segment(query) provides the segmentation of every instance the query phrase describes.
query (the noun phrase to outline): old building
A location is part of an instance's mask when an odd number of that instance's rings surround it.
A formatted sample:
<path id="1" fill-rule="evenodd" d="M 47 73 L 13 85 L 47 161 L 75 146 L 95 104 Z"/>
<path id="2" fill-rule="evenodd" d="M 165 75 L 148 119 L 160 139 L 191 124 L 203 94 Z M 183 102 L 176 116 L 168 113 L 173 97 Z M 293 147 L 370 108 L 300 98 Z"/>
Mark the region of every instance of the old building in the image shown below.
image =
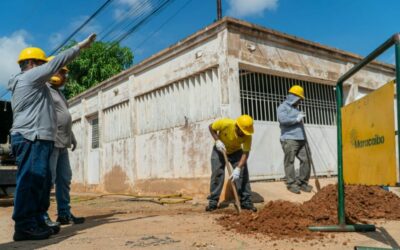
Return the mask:
<path id="1" fill-rule="evenodd" d="M 194 192 L 199 191 L 207 192 L 208 178 L 210 174 L 209 159 L 213 142 L 208 131 L 208 125 L 217 118 L 223 116 L 236 117 L 246 112 L 255 118 L 255 131 L 249 165 L 252 180 L 283 178 L 283 155 L 279 141 L 279 126 L 276 115 L 276 109 L 292 84 L 300 84 L 305 88 L 306 100 L 302 108 L 307 113 L 306 126 L 318 175 L 330 175 L 336 173 L 336 111 L 334 86 L 338 78 L 360 60 L 360 56 L 231 18 L 224 18 L 129 69 L 105 81 L 70 100 L 70 108 L 73 118 L 73 129 L 79 143 L 78 149 L 70 155 L 74 175 L 73 180 L 75 187 L 94 188 L 99 191 L 116 192 L 157 191 L 167 192 L 180 191 Z M 346 101 L 350 102 L 394 78 L 394 66 L 374 61 L 365 69 L 346 82 Z"/>

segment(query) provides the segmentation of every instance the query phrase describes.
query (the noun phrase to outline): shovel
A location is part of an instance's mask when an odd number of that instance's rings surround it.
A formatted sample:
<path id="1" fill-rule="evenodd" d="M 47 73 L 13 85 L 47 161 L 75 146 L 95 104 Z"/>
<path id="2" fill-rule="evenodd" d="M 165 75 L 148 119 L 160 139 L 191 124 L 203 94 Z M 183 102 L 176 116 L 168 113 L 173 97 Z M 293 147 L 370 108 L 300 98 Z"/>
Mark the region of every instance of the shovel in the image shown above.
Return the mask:
<path id="1" fill-rule="evenodd" d="M 318 193 L 321 189 L 320 183 L 316 174 L 315 166 L 314 165 L 311 155 L 311 153 L 307 137 L 303 121 L 303 128 L 305 141 L 305 145 L 307 157 L 311 165 L 315 180 L 315 185 Z"/>
<path id="2" fill-rule="evenodd" d="M 231 185 L 235 201 L 234 205 L 238 214 L 240 214 L 241 211 L 240 202 L 236 187 L 236 184 L 233 179 L 229 178 L 231 179 L 227 181 L 231 184 Z M 228 172 L 228 175 L 231 176 L 233 171 L 233 168 L 231 164 L 228 159 L 226 152 L 225 151 L 221 153 L 223 154 L 225 161 L 225 165 Z"/>

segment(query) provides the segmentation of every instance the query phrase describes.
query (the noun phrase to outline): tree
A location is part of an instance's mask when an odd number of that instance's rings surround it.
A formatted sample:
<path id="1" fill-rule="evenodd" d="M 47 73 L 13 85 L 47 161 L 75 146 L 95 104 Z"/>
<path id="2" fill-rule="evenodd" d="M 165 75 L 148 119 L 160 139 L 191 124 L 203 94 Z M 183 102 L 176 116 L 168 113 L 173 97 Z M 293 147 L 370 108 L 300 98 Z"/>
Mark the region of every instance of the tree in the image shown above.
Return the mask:
<path id="1" fill-rule="evenodd" d="M 77 58 L 69 64 L 67 66 L 69 70 L 67 82 L 65 86 L 64 93 L 67 99 L 72 97 L 111 77 L 128 68 L 133 64 L 133 53 L 128 47 L 120 47 L 119 44 L 103 42 L 98 41 L 92 44 L 90 48 L 83 50 Z M 77 43 L 73 42 L 66 47 L 71 47 Z"/>

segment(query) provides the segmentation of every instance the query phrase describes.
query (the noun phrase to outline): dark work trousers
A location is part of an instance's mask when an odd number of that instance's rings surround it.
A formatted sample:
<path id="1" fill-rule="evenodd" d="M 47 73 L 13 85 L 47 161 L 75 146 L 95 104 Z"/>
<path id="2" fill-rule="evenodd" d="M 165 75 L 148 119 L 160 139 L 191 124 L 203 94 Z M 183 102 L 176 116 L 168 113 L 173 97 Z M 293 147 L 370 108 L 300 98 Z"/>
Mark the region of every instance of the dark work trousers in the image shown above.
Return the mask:
<path id="1" fill-rule="evenodd" d="M 221 192 L 223 187 L 225 174 L 225 162 L 223 154 L 217 150 L 214 145 L 212 152 L 211 159 L 211 163 L 212 171 L 210 183 L 210 194 L 208 198 L 210 206 L 217 206 Z M 241 171 L 240 178 L 236 183 L 237 190 L 240 197 L 240 201 L 242 206 L 252 206 L 251 195 L 251 190 L 247 162 Z M 238 165 L 243 153 L 242 150 L 240 150 L 228 155 L 228 159 L 234 169 Z"/>
<path id="2" fill-rule="evenodd" d="M 57 213 L 59 217 L 62 216 L 66 217 L 71 216 L 70 207 L 70 188 L 72 176 L 71 166 L 70 165 L 68 152 L 68 148 L 60 148 L 54 147 L 52 154 L 50 158 L 50 167 L 52 174 L 52 183 L 55 183 L 56 198 L 57 204 Z"/>
<path id="3" fill-rule="evenodd" d="M 40 140 L 30 141 L 26 139 L 20 134 L 15 134 L 11 136 L 11 141 L 13 153 L 16 157 L 16 163 L 18 167 L 15 193 L 14 200 L 14 209 L 12 218 L 15 222 L 15 230 L 25 230 L 30 228 L 34 228 L 38 226 L 38 222 L 43 221 L 41 214 L 47 211 L 50 204 L 51 174 L 49 166 L 49 159 L 55 142 L 51 141 Z"/>
<path id="4" fill-rule="evenodd" d="M 284 152 L 284 167 L 286 179 L 286 184 L 288 187 L 295 184 L 297 185 L 308 184 L 310 176 L 310 165 L 308 157 L 307 157 L 305 141 L 303 140 L 285 140 L 281 142 L 282 148 Z M 300 160 L 300 168 L 299 175 L 296 179 L 295 167 L 294 166 L 295 156 Z"/>

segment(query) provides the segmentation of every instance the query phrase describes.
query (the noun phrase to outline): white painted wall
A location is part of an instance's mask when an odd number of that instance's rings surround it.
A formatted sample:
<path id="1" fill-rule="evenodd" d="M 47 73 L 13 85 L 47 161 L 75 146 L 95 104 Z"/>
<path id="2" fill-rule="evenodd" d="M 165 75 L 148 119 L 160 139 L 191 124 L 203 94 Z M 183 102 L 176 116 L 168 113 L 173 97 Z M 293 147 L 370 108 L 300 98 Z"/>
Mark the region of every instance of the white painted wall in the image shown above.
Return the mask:
<path id="1" fill-rule="evenodd" d="M 268 39 L 241 34 L 223 27 L 214 33 L 209 34 L 205 32 L 186 44 L 174 48 L 129 71 L 129 79 L 111 84 L 95 93 L 84 97 L 70 107 L 74 122 L 74 131 L 81 131 L 78 140 L 83 145 L 70 155 L 74 173 L 73 182 L 85 184 L 93 183 L 93 176 L 89 177 L 87 157 L 88 151 L 88 128 L 87 117 L 98 112 L 101 130 L 99 156 L 99 185 L 104 186 L 106 177 L 118 167 L 122 170 L 125 180 L 132 189 L 138 180 L 190 178 L 207 178 L 210 174 L 210 155 L 213 142 L 208 131 L 208 125 L 217 118 L 224 116 L 236 117 L 241 114 L 240 105 L 239 71 L 243 66 L 254 71 L 311 79 L 333 85 L 335 80 L 353 65 L 350 63 L 330 58 L 329 54 L 323 55 L 302 50 L 278 39 Z M 251 155 L 249 161 L 251 179 L 274 179 L 283 177 L 283 154 L 279 140 L 279 127 L 277 123 L 256 121 Z M 317 172 L 322 175 L 336 174 L 336 127 L 309 125 L 307 131 Z M 349 83 L 358 84 L 372 89 L 388 81 L 393 76 L 375 70 L 362 72 Z M 356 98 L 357 88 L 348 92 L 348 98 Z M 248 44 L 255 44 L 256 51 L 248 50 Z"/>
<path id="2" fill-rule="evenodd" d="M 208 38 L 202 43 L 182 52 L 177 56 L 166 59 L 158 65 L 133 74 L 127 81 L 118 82 L 84 99 L 79 103 L 71 106 L 70 111 L 75 122 L 73 131 L 82 131 L 79 135 L 78 142 L 82 141 L 82 147 L 71 153 L 71 163 L 74 167 L 74 182 L 87 185 L 96 184 L 97 179 L 101 187 L 97 190 L 107 191 L 107 179 L 114 168 L 120 168 L 124 174 L 126 179 L 121 181 L 128 182 L 131 190 L 137 180 L 161 178 L 190 178 L 207 177 L 210 171 L 209 160 L 212 144 L 208 131 L 208 126 L 215 118 L 220 117 L 220 85 L 218 64 L 220 40 L 220 36 L 215 35 Z M 95 113 L 99 114 L 99 124 L 101 124 L 100 147 L 97 151 L 90 148 L 90 125 L 87 119 Z M 99 161 L 98 169 L 94 168 L 95 161 Z"/>

